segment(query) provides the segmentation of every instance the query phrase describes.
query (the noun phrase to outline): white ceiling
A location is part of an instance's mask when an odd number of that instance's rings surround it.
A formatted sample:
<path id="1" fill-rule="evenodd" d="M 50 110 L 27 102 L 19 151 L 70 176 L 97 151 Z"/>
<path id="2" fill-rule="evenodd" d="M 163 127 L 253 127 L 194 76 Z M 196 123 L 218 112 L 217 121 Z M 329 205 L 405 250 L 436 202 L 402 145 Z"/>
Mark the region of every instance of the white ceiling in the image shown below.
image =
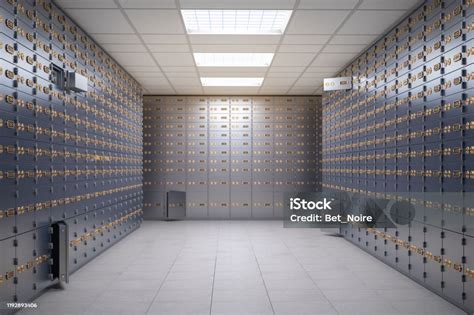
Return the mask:
<path id="1" fill-rule="evenodd" d="M 419 0 L 194 0 L 55 0 L 58 4 L 113 57 L 142 84 L 146 94 L 235 94 L 310 95 L 321 94 L 323 78 L 334 75 L 363 51 L 366 47 L 420 3 Z M 179 9 L 290 9 L 294 10 L 284 35 L 187 35 Z M 193 56 L 193 52 L 275 52 L 271 66 L 267 68 L 214 68 L 196 67 Z M 201 87 L 200 76 L 216 76 L 265 77 L 262 87 Z"/>

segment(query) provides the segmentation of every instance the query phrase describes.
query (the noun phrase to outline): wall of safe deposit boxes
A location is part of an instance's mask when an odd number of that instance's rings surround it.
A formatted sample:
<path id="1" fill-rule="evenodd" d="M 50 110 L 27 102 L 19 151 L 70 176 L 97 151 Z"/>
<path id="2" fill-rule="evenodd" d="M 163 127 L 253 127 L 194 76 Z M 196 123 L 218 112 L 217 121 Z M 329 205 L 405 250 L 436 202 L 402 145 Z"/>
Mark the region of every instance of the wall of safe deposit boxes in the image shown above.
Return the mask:
<path id="1" fill-rule="evenodd" d="M 415 217 L 411 224 L 396 228 L 364 230 L 349 226 L 342 228 L 345 237 L 454 302 L 474 311 L 474 266 L 473 199 L 469 193 L 474 191 L 474 70 L 472 63 L 474 59 L 474 1 L 428 1 L 341 72 L 340 76 L 354 76 L 356 83 L 353 90 L 325 93 L 323 109 L 323 186 L 328 189 L 393 199 L 397 192 L 406 198 L 408 191 L 415 200 Z"/>
<path id="2" fill-rule="evenodd" d="M 161 218 L 165 209 L 165 193 L 171 190 L 187 191 L 187 218 L 271 218 L 282 217 L 284 191 L 314 191 L 320 188 L 321 108 L 321 97 L 176 97 L 144 96 L 144 217 Z"/>
<path id="3" fill-rule="evenodd" d="M 27 301 L 49 284 L 49 262 L 50 258 L 48 225 L 53 221 L 64 220 L 69 224 L 70 255 L 69 265 L 72 272 L 139 225 L 141 219 L 142 191 L 142 107 L 141 90 L 138 84 L 130 77 L 63 13 L 48 1 L 25 1 L 5 0 L 0 2 L 0 95 L 1 99 L 0 122 L 0 301 Z M 50 66 L 52 62 L 67 71 L 76 71 L 88 77 L 89 82 L 88 93 L 67 93 L 52 86 Z"/>

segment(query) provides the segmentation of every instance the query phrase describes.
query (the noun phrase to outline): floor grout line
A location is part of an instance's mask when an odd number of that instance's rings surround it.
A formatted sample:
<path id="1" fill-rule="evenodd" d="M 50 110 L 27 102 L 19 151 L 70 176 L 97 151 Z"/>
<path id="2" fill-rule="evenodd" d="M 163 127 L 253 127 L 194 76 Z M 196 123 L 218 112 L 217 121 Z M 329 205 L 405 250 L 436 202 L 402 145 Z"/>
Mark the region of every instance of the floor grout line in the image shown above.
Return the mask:
<path id="1" fill-rule="evenodd" d="M 211 294 L 210 305 L 209 314 L 211 315 L 212 313 L 213 298 L 214 292 L 215 279 L 216 275 L 217 260 L 220 238 L 221 224 L 219 224 L 218 227 L 218 232 L 216 242 L 216 249 L 214 266 L 214 270 L 212 288 Z"/>
<path id="2" fill-rule="evenodd" d="M 267 286 L 264 279 L 262 271 L 255 252 L 253 244 L 248 231 L 248 227 L 246 224 L 245 228 L 246 234 L 248 239 L 250 243 L 251 248 L 254 255 L 255 260 L 257 264 L 258 269 L 263 283 L 264 289 L 265 287 L 266 294 L 272 310 L 272 313 L 275 314 L 275 311 L 269 294 Z"/>
<path id="3" fill-rule="evenodd" d="M 321 293 L 334 310 L 335 312 L 339 314 L 339 313 L 333 304 L 327 297 L 322 289 L 318 286 L 316 282 L 311 276 L 307 270 L 303 265 L 298 258 L 291 249 L 288 245 L 283 239 L 279 237 L 280 240 L 285 246 L 292 255 L 296 261 L 300 266 L 307 276 L 316 287 Z"/>
<path id="4" fill-rule="evenodd" d="M 176 256 L 173 262 L 165 276 L 157 291 L 149 305 L 145 313 L 146 314 L 148 314 L 160 291 L 167 279 L 169 275 L 185 246 L 186 242 L 186 237 L 183 241 L 183 244 Z"/>

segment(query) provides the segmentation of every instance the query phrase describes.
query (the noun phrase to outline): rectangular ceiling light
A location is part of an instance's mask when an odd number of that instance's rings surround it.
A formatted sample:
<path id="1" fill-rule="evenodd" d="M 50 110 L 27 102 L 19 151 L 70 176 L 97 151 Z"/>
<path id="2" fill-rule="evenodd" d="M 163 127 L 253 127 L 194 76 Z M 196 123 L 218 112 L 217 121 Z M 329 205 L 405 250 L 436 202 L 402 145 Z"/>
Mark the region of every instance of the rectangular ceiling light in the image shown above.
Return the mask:
<path id="1" fill-rule="evenodd" d="M 254 34 L 259 35 L 279 35 L 283 34 L 290 18 L 293 10 L 181 10 L 186 29 L 188 34 L 239 34 L 250 35 Z"/>
<path id="2" fill-rule="evenodd" d="M 264 77 L 201 77 L 201 82 L 203 86 L 217 86 L 228 87 L 235 86 L 256 87 L 260 86 L 263 82 Z"/>
<path id="3" fill-rule="evenodd" d="M 194 58 L 197 66 L 200 67 L 266 67 L 270 66 L 272 60 L 274 55 L 273 53 L 194 53 Z"/>

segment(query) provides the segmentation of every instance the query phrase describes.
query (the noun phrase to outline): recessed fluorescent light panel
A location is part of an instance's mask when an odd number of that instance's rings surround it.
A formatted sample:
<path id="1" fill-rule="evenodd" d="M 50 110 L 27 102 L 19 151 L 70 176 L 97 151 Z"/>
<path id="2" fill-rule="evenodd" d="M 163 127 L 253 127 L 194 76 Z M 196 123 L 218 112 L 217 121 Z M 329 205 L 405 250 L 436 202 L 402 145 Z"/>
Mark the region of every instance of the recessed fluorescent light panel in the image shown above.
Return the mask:
<path id="1" fill-rule="evenodd" d="M 266 67 L 270 66 L 272 60 L 274 55 L 273 53 L 194 53 L 195 62 L 198 67 Z"/>
<path id="2" fill-rule="evenodd" d="M 181 10 L 186 29 L 188 34 L 218 34 L 271 35 L 279 35 L 283 34 L 293 10 Z"/>
<path id="3" fill-rule="evenodd" d="M 263 82 L 264 77 L 201 77 L 201 82 L 203 86 L 215 86 L 220 87 L 218 86 L 226 87 L 237 86 L 252 87 L 256 87 L 260 86 Z"/>

